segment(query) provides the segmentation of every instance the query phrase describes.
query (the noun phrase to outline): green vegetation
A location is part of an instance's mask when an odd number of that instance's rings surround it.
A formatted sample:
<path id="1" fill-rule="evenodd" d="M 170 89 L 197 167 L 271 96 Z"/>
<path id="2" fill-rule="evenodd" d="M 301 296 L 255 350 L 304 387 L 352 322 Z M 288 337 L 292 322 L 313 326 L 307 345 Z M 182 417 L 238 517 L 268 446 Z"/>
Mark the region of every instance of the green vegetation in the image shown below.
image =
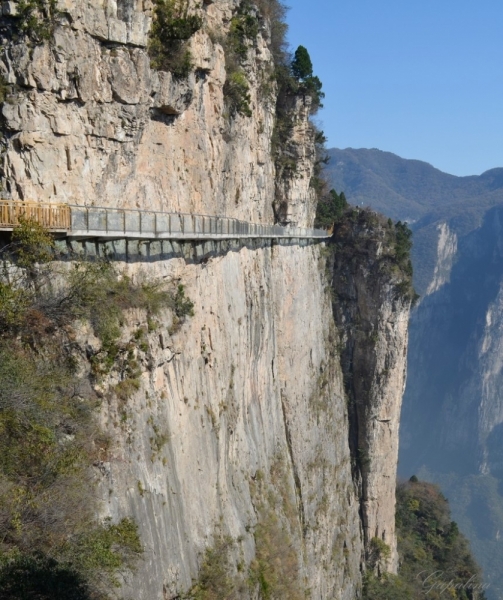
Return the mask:
<path id="1" fill-rule="evenodd" d="M 242 61 L 246 59 L 249 47 L 255 42 L 260 30 L 258 17 L 256 9 L 249 0 L 242 0 L 231 20 L 230 27 L 226 43 L 226 50 L 232 54 L 234 59 L 238 58 Z"/>
<path id="2" fill-rule="evenodd" d="M 412 265 L 410 259 L 410 252 L 412 248 L 412 232 L 405 222 L 398 221 L 395 225 L 395 256 L 400 265 L 410 274 L 412 274 Z"/>
<path id="3" fill-rule="evenodd" d="M 194 315 L 194 304 L 186 295 L 184 286 L 180 284 L 176 287 L 176 292 L 168 295 L 166 304 L 172 310 L 173 316 L 172 325 L 169 333 L 176 333 L 184 323 L 187 317 L 190 317 Z"/>
<path id="4" fill-rule="evenodd" d="M 362 209 L 354 207 L 348 205 L 342 216 L 335 220 L 333 241 L 336 245 L 336 251 L 338 255 L 347 257 L 351 263 L 356 253 L 367 256 L 372 255 L 376 257 L 375 266 L 381 274 L 387 273 L 390 277 L 398 296 L 414 304 L 418 298 L 413 286 L 412 278 L 413 274 L 410 252 L 412 247 L 412 235 L 407 225 L 400 222 L 396 223 L 369 209 Z"/>
<path id="5" fill-rule="evenodd" d="M 310 96 L 313 104 L 312 111 L 322 107 L 321 100 L 324 96 L 322 89 L 322 84 L 319 78 L 313 75 L 313 67 L 310 56 L 307 50 L 304 46 L 298 46 L 291 64 L 291 72 L 298 85 L 298 92 L 302 94 Z"/>
<path id="6" fill-rule="evenodd" d="M 320 79 L 313 75 L 312 63 L 308 51 L 302 46 L 298 46 L 292 61 L 285 52 L 279 57 L 280 62 L 276 63 L 274 78 L 277 84 L 278 92 L 276 104 L 276 118 L 272 141 L 272 150 L 275 160 L 277 179 L 290 178 L 296 169 L 296 149 L 292 137 L 294 122 L 297 115 L 297 103 L 299 97 L 303 98 L 305 104 L 308 100 L 310 114 L 314 115 L 322 105 L 321 100 L 324 96 Z M 318 201 L 326 194 L 326 183 L 322 173 L 323 167 L 327 161 L 325 146 L 326 139 L 323 133 L 311 121 L 310 126 L 313 134 L 316 154 L 313 176 L 309 184 L 315 189 Z M 281 220 L 282 207 L 276 208 L 277 217 Z"/>
<path id="7" fill-rule="evenodd" d="M 198 580 L 187 593 L 180 596 L 185 600 L 239 600 L 246 590 L 242 563 L 233 564 L 230 554 L 236 550 L 236 542 L 228 536 L 215 536 L 213 545 L 207 548 L 203 557 Z"/>
<path id="8" fill-rule="evenodd" d="M 311 127 L 314 134 L 315 155 L 315 159 L 313 167 L 313 174 L 310 181 L 310 187 L 314 189 L 316 194 L 316 198 L 318 203 L 326 201 L 330 197 L 330 193 L 328 190 L 328 183 L 324 175 L 324 169 L 329 160 L 327 155 L 325 146 L 326 142 L 326 138 L 323 132 L 316 127 L 312 122 Z"/>
<path id="9" fill-rule="evenodd" d="M 503 498 L 500 474 L 484 475 L 475 474 L 467 475 L 434 473 L 423 468 L 419 471 L 421 476 L 440 485 L 444 493 L 448 496 L 452 511 L 460 528 L 470 540 L 470 545 L 477 560 L 484 570 L 484 580 L 491 584 L 487 594 L 488 598 L 496 599 L 503 596 L 503 556 L 501 552 L 501 541 L 498 536 L 503 527 Z M 500 431 L 494 431 L 501 440 Z M 495 461 L 490 462 L 491 466 L 496 465 Z"/>
<path id="10" fill-rule="evenodd" d="M 231 118 L 238 114 L 248 117 L 253 116 L 250 104 L 251 98 L 249 91 L 249 85 L 243 64 L 246 60 L 249 48 L 253 47 L 260 30 L 259 19 L 257 9 L 249 0 L 243 0 L 238 6 L 231 20 L 229 31 L 227 36 L 223 43 L 225 52 L 226 68 L 227 76 L 223 91 L 228 113 Z"/>
<path id="11" fill-rule="evenodd" d="M 413 284 L 413 265 L 410 257 L 412 248 L 412 232 L 405 222 L 398 221 L 394 226 L 395 240 L 394 245 L 395 261 L 405 276 L 398 288 L 403 296 L 410 299 L 413 306 L 420 297 L 415 291 Z"/>
<path id="12" fill-rule="evenodd" d="M 303 600 L 307 595 L 299 578 L 298 545 L 293 542 L 299 539 L 300 525 L 294 499 L 295 494 L 285 460 L 278 456 L 271 467 L 268 482 L 262 473 L 257 473 L 251 487 L 252 498 L 258 515 L 258 521 L 254 531 L 256 555 L 250 566 L 250 584 L 254 589 L 258 589 L 260 600 Z"/>
<path id="13" fill-rule="evenodd" d="M 335 189 L 331 189 L 327 194 L 320 198 L 317 207 L 315 222 L 315 227 L 328 228 L 332 226 L 344 213 L 348 206 L 348 204 L 343 191 L 338 195 Z"/>
<path id="14" fill-rule="evenodd" d="M 109 442 L 97 426 L 94 415 L 100 402 L 83 380 L 100 378 L 111 369 L 117 370 L 123 379 L 113 391 L 123 402 L 139 387 L 139 368 L 134 358 L 134 344 L 149 348 L 139 336 L 127 343 L 120 343 L 125 309 L 141 308 L 151 319 L 165 306 L 180 321 L 193 313 L 193 305 L 181 285 L 172 293 L 163 290 L 157 282 L 135 284 L 106 261 L 75 260 L 72 264 L 55 264 L 53 238 L 38 224 L 24 220 L 13 232 L 11 242 L 2 249 L 0 280 L 0 597 L 13 599 L 38 598 L 42 600 L 74 598 L 104 600 L 119 583 L 118 574 L 132 568 L 142 550 L 136 526 L 129 518 L 116 523 L 95 521 L 98 514 L 91 465 L 106 458 Z M 81 321 L 89 322 L 102 347 L 90 357 L 92 371 L 86 376 L 86 358 L 75 343 L 76 329 Z M 158 452 L 165 442 L 164 433 L 154 429 L 153 445 Z"/>
<path id="15" fill-rule="evenodd" d="M 1 74 L 0 75 L 0 104 L 3 104 L 7 99 L 10 89 L 10 87 L 5 77 Z"/>
<path id="16" fill-rule="evenodd" d="M 53 38 L 54 30 L 59 13 L 57 9 L 57 0 L 19 0 L 17 4 L 17 15 L 14 20 L 19 34 L 27 36 L 36 44 L 40 44 Z"/>
<path id="17" fill-rule="evenodd" d="M 287 59 L 288 45 L 286 39 L 286 35 L 288 28 L 285 17 L 287 8 L 280 0 L 253 0 L 259 11 L 261 17 L 268 20 L 270 33 L 270 48 L 276 66 L 287 64 Z"/>
<path id="18" fill-rule="evenodd" d="M 251 596 L 260 600 L 304 600 L 309 597 L 299 577 L 298 555 L 301 536 L 298 514 L 294 499 L 295 495 L 286 462 L 282 457 L 276 457 L 268 475 L 258 470 L 250 482 L 250 492 L 258 517 L 255 527 L 247 526 L 246 531 L 253 531 L 255 546 L 255 557 L 247 568 L 244 562 L 242 550 L 238 561 L 232 559 L 239 551 L 238 545 L 243 538 L 234 539 L 220 534 L 215 535 L 213 544 L 206 549 L 202 559 L 198 578 L 188 592 L 179 596 L 185 600 L 237 600 L 241 598 Z"/>
<path id="19" fill-rule="evenodd" d="M 287 49 L 286 37 L 287 27 L 285 22 L 286 6 L 277 0 L 242 0 L 232 17 L 228 34 L 222 42 L 225 51 L 227 78 L 224 90 L 229 116 L 233 117 L 238 114 L 249 117 L 252 113 L 250 102 L 249 86 L 244 65 L 247 58 L 249 49 L 254 47 L 264 19 L 268 20 L 270 27 L 270 48 L 275 64 L 273 71 L 263 73 L 262 91 L 267 95 L 277 86 L 277 116 L 276 129 L 274 137 L 278 158 L 281 153 L 282 144 L 287 142 L 292 126 L 291 102 L 293 97 L 300 95 L 311 98 L 311 111 L 313 115 L 321 105 L 322 85 L 318 77 L 313 75 L 311 62 L 307 50 L 301 46 L 296 52 L 300 55 L 291 62 Z"/>
<path id="20" fill-rule="evenodd" d="M 371 539 L 369 546 L 370 550 L 369 555 L 367 561 L 367 567 L 371 570 L 380 569 L 381 565 L 384 571 L 387 562 L 391 555 L 391 550 L 389 546 L 381 539 L 377 537 Z"/>
<path id="21" fill-rule="evenodd" d="M 300 45 L 297 49 L 291 64 L 291 69 L 293 76 L 300 80 L 305 80 L 313 75 L 313 67 L 311 59 L 309 54 L 307 50 L 304 46 Z"/>
<path id="22" fill-rule="evenodd" d="M 251 97 L 249 93 L 249 85 L 245 75 L 242 71 L 239 70 L 228 73 L 226 81 L 224 85 L 224 94 L 228 110 L 231 116 L 238 114 L 249 117 L 251 117 L 252 113 L 250 105 Z"/>
<path id="23" fill-rule="evenodd" d="M 189 0 L 154 0 L 154 17 L 151 30 L 148 50 L 150 55 L 152 68 L 165 71 L 170 71 L 175 77 L 182 78 L 187 76 L 193 69 L 192 57 L 186 43 L 202 26 L 202 20 L 199 16 L 189 13 Z"/>
<path id="24" fill-rule="evenodd" d="M 480 577 L 480 571 L 471 555 L 467 540 L 459 531 L 456 523 L 451 521 L 448 503 L 437 486 L 417 481 L 411 481 L 398 486 L 396 514 L 400 568 L 398 576 L 386 574 L 377 575 L 371 570 L 367 572 L 364 588 L 364 600 L 418 600 L 426 597 L 436 600 L 443 598 L 452 598 L 462 600 L 485 600 L 484 589 Z M 385 546 L 384 541 L 373 538 L 371 545 L 374 553 L 382 554 L 381 546 Z"/>
<path id="25" fill-rule="evenodd" d="M 330 162 L 324 170 L 331 186 L 345 191 L 348 201 L 355 205 L 369 206 L 393 219 L 409 222 L 414 233 L 414 248 L 412 254 L 415 288 L 423 295 L 432 279 L 437 258 L 438 227 L 445 222 L 458 238 L 458 249 L 462 244 L 462 238 L 480 226 L 487 211 L 493 207 L 501 204 L 501 195 L 503 182 L 502 169 L 493 169 L 479 176 L 458 177 L 445 173 L 422 161 L 403 159 L 391 153 L 373 149 L 329 149 Z"/>

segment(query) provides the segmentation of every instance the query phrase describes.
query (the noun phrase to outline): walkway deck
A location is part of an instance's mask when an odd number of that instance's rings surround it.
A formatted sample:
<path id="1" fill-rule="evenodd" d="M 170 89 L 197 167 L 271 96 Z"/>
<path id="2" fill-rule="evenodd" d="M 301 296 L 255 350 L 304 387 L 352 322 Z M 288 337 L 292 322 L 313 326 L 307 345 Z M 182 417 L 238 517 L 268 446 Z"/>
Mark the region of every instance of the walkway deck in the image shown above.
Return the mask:
<path id="1" fill-rule="evenodd" d="M 0 200 L 0 231 L 12 231 L 22 217 L 35 220 L 61 236 L 76 239 L 84 239 L 95 238 L 107 240 L 117 239 L 174 240 L 261 238 L 299 238 L 304 239 L 327 238 L 331 235 L 325 230 L 257 224 L 226 217 L 208 216 L 204 215 L 95 207 L 86 207 L 62 204 Z"/>

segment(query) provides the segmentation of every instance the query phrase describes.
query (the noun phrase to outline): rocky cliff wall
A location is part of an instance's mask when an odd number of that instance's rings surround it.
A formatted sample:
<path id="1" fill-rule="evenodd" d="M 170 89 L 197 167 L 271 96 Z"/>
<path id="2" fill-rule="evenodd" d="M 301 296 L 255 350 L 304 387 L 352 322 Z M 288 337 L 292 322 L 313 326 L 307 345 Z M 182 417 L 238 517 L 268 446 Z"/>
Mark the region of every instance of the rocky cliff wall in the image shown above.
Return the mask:
<path id="1" fill-rule="evenodd" d="M 124 403 L 115 398 L 102 409 L 103 424 L 113 441 L 101 463 L 104 514 L 116 517 L 131 513 L 139 524 L 146 557 L 127 586 L 132 598 L 170 598 L 187 589 L 197 576 L 205 550 L 221 532 L 239 541 L 233 556 L 233 570 L 241 559 L 248 567 L 260 544 L 253 535 L 268 516 L 260 509 L 273 489 L 283 490 L 272 508 L 294 547 L 293 565 L 284 575 L 297 582 L 298 589 L 311 590 L 311 598 L 355 598 L 359 585 L 362 547 L 358 503 L 351 475 L 351 462 L 347 438 L 348 420 L 337 351 L 337 334 L 331 322 L 330 296 L 320 266 L 320 246 L 271 245 L 239 250 L 191 264 L 182 258 L 141 265 L 124 265 L 133 276 L 150 276 L 185 282 L 187 295 L 195 301 L 195 315 L 175 333 L 168 314 L 150 334 L 143 314 L 130 315 L 123 340 L 129 340 L 139 328 L 146 332 L 143 348 L 135 356 L 141 366 L 141 388 Z M 272 535 L 270 555 L 287 551 L 280 539 Z M 121 376 L 114 372 L 107 383 L 114 386 Z M 82 338 L 83 347 L 97 342 Z M 264 491 L 257 491 L 257 481 L 263 481 Z M 284 473 L 278 480 L 278 463 Z"/>
<path id="2" fill-rule="evenodd" d="M 358 492 L 367 560 L 370 560 L 378 538 L 390 547 L 390 556 L 383 562 L 389 570 L 396 573 L 398 566 L 394 518 L 395 502 L 396 468 L 398 457 L 398 436 L 402 398 L 405 385 L 406 365 L 405 359 L 408 341 L 408 323 L 411 299 L 407 292 L 410 280 L 397 263 L 389 223 L 374 213 L 356 210 L 354 215 L 334 227 L 334 239 L 335 249 L 332 284 L 334 296 L 334 315 L 341 338 L 341 362 L 344 376 L 350 422 L 349 439 L 353 462 L 353 476 Z"/>
<path id="3" fill-rule="evenodd" d="M 247 79 L 251 116 L 230 115 L 223 96 L 226 79 L 225 56 L 222 44 L 239 2 L 232 0 L 205 3 L 192 10 L 201 16 L 203 27 L 188 41 L 194 69 L 184 78 L 151 69 L 147 46 L 153 11 L 153 2 L 117 2 L 98 0 L 83 3 L 60 0 L 53 42 L 33 45 L 24 39 L 13 41 L 16 17 L 2 18 L 4 46 L 0 66 L 5 81 L 7 98 L 2 110 L 4 125 L 2 170 L 5 192 L 15 199 L 50 200 L 89 205 L 125 207 L 222 215 L 258 222 L 272 222 L 275 193 L 275 167 L 270 145 L 275 121 L 275 87 L 270 81 L 273 59 L 268 46 L 270 35 L 267 22 L 261 19 L 257 36 L 246 42 L 249 46 L 241 65 Z M 307 124 L 309 112 L 301 101 L 293 118 L 292 145 L 303 155 L 293 176 L 280 188 L 280 203 L 289 205 L 288 220 L 302 226 L 313 220 L 314 198 L 309 186 L 313 166 L 314 138 Z"/>
<path id="4" fill-rule="evenodd" d="M 194 315 L 180 325 L 168 309 L 153 323 L 143 312 L 129 312 L 120 338 L 140 374 L 126 389 L 127 377 L 119 363 L 94 387 L 102 399 L 101 424 L 110 437 L 95 465 L 102 502 L 102 517 L 134 516 L 146 551 L 137 571 L 126 578 L 123 594 L 136 600 L 174 599 L 189 589 L 204 567 L 207 548 L 221 548 L 219 540 L 227 540 L 226 576 L 234 582 L 236 598 L 260 598 L 261 580 L 274 581 L 277 598 L 350 599 L 360 596 L 361 578 L 372 537 L 381 537 L 392 549 L 391 559 L 381 567 L 395 570 L 394 495 L 398 417 L 405 360 L 407 306 L 395 299 L 394 283 L 377 271 L 367 278 L 376 255 L 359 254 L 347 272 L 345 260 L 336 262 L 337 292 L 346 297 L 337 330 L 335 326 L 325 244 L 293 244 L 139 244 L 137 256 L 115 256 L 122 269 L 137 281 L 160 280 L 171 286 L 182 284 L 194 304 Z M 291 98 L 288 152 L 296 167 L 277 173 L 272 144 L 275 124 L 275 84 L 270 83 L 271 62 L 269 22 L 258 17 L 258 35 L 249 41 L 242 67 L 249 88 L 251 116 L 231 113 L 223 92 L 227 76 L 223 42 L 239 4 L 233 0 L 221 0 L 192 7 L 204 24 L 189 42 L 195 69 L 184 79 L 151 69 L 146 47 L 153 14 L 151 2 L 60 2 L 53 42 L 35 44 L 14 35 L 16 16 L 3 16 L 4 47 L 0 66 L 6 83 L 3 107 L 2 177 L 4 193 L 12 198 L 223 215 L 255 221 L 312 225 L 315 204 L 310 182 L 314 170 L 315 150 L 307 99 Z M 348 403 L 339 353 L 344 345 L 356 350 L 358 366 L 353 375 L 361 387 Z M 78 342 L 89 358 L 98 354 L 101 344 L 83 324 Z M 354 344 L 361 320 L 374 345 L 366 348 L 366 334 Z M 91 255 L 97 250 L 94 241 L 82 246 Z M 353 401 L 366 405 L 362 412 L 350 409 Z"/>

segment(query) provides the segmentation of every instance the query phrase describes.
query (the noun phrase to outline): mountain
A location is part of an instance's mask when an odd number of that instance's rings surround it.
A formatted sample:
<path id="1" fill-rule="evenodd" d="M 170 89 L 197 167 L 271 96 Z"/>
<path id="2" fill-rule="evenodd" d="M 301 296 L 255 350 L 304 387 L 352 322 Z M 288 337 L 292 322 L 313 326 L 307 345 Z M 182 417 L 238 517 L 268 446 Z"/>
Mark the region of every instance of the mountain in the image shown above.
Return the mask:
<path id="1" fill-rule="evenodd" d="M 118 598 L 153 600 L 182 598 L 244 600 L 361 599 L 362 575 L 376 550 L 380 551 L 379 571 L 396 573 L 399 564 L 394 512 L 400 404 L 403 396 L 411 283 L 408 257 L 396 252 L 403 229 L 367 211 L 349 211 L 332 240 L 245 237 L 246 226 L 234 240 L 214 227 L 216 216 L 264 225 L 288 223 L 311 228 L 316 210 L 316 141 L 320 139 L 310 120 L 313 107 L 305 83 L 290 81 L 276 98 L 277 85 L 263 86 L 287 59 L 281 41 L 283 6 L 279 0 L 182 2 L 167 1 L 49 2 L 8 3 L 10 13 L 1 15 L 0 88 L 7 100 L 2 103 L 2 225 L 13 224 L 14 215 L 26 215 L 14 232 L 0 231 L 0 599 Z M 71 203 L 71 226 L 48 239 L 34 226 Z M 88 237 L 76 236 L 72 226 L 89 206 L 108 211 L 86 210 Z M 126 231 L 117 239 L 118 214 Z M 172 224 L 175 239 L 160 235 Z M 139 240 L 126 234 L 140 231 Z"/>
<path id="2" fill-rule="evenodd" d="M 472 549 L 483 568 L 488 599 L 503 599 L 503 543 L 500 533 L 503 529 L 503 360 L 503 169 L 492 169 L 479 176 L 457 177 L 443 173 L 425 162 L 403 159 L 391 153 L 375 150 L 331 149 L 327 171 L 331 184 L 338 192 L 344 191 L 350 203 L 368 205 L 396 219 L 409 220 L 413 233 L 414 248 L 412 253 L 415 285 L 422 297 L 412 313 L 410 322 L 407 379 L 400 428 L 399 474 L 406 479 L 414 474 L 439 485 L 450 501 L 455 520 L 470 540 Z"/>
<path id="3" fill-rule="evenodd" d="M 479 227 L 487 210 L 503 202 L 503 168 L 492 169 L 478 176 L 459 177 L 442 172 L 426 162 L 402 158 L 392 153 L 374 149 L 332 149 L 327 152 L 330 158 L 325 173 L 330 183 L 338 192 L 343 191 L 351 204 L 369 206 L 396 220 L 407 220 L 414 231 L 415 245 L 413 256 L 415 264 L 415 282 L 417 290 L 424 296 L 433 280 L 436 263 L 436 248 L 441 235 L 442 224 L 446 224 L 458 236 L 463 236 Z"/>
<path id="4" fill-rule="evenodd" d="M 374 149 L 338 149 L 333 148 L 328 151 L 330 159 L 326 169 L 326 175 L 338 191 L 344 191 L 348 199 L 355 204 L 367 203 L 384 214 L 393 218 L 415 222 L 430 213 L 437 215 L 458 212 L 457 208 L 472 206 L 483 208 L 496 203 L 502 198 L 503 182 L 503 168 L 492 169 L 479 176 L 459 177 L 442 172 L 426 162 L 416 160 L 404 159 L 392 153 Z"/>

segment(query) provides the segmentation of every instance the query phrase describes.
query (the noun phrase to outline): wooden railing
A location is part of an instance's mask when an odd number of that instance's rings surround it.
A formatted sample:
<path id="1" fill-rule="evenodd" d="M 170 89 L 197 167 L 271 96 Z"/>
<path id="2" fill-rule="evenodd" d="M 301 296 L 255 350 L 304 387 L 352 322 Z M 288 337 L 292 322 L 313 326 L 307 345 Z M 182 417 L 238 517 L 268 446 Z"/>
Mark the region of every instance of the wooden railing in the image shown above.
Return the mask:
<path id="1" fill-rule="evenodd" d="M 7 229 L 16 227 L 22 219 L 32 220 L 40 224 L 49 230 L 56 231 L 68 231 L 71 227 L 71 211 L 69 206 L 64 204 L 5 200 L 0 200 L 0 228 Z"/>

